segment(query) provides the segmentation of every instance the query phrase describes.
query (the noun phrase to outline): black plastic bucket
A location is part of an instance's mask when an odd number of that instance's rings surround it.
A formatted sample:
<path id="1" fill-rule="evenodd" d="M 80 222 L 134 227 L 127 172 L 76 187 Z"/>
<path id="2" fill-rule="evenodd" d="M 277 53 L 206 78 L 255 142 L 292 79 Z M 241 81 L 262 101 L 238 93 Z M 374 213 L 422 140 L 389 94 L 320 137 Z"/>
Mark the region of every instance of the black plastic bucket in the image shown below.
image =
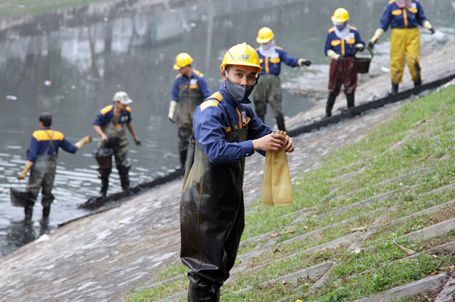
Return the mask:
<path id="1" fill-rule="evenodd" d="M 354 66 L 357 73 L 364 74 L 369 72 L 369 70 L 370 64 L 374 56 L 374 55 L 371 49 L 370 48 L 366 48 L 368 51 L 370 55 L 369 57 L 359 57 L 357 56 L 358 52 L 354 55 Z"/>
<path id="2" fill-rule="evenodd" d="M 17 189 L 11 187 L 10 190 L 10 198 L 12 206 L 17 207 L 25 207 L 29 202 L 32 197 L 32 194 L 28 191 L 21 191 Z"/>

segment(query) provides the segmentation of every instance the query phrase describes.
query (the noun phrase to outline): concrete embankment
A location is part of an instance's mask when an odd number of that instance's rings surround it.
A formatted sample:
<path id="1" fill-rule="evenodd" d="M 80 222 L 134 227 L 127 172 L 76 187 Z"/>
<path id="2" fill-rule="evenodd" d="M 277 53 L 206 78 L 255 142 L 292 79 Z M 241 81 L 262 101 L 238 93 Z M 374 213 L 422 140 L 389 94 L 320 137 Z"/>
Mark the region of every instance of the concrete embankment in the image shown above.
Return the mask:
<path id="1" fill-rule="evenodd" d="M 159 272 L 179 255 L 179 204 L 181 185 L 181 179 L 146 192 L 113 209 L 66 225 L 50 235 L 28 245 L 0 260 L 0 301 L 92 301 L 121 300 L 135 289 L 143 288 L 159 281 Z M 337 150 L 343 145 L 359 141 L 371 130 L 394 117 L 403 102 L 378 109 L 356 118 L 310 133 L 295 138 L 296 150 L 289 158 L 291 173 L 294 179 L 321 165 L 326 155 Z M 455 61 L 450 57 L 455 50 L 455 45 L 451 45 L 423 59 L 424 80 L 441 78 L 455 69 Z M 245 177 L 245 193 L 247 206 L 256 200 L 261 183 L 263 158 L 257 155 L 247 160 L 247 171 Z M 383 75 L 359 86 L 358 102 L 366 101 L 374 95 L 382 96 L 389 86 L 388 76 Z M 319 102 L 312 110 L 289 120 L 289 125 L 297 126 L 308 118 L 312 119 L 322 115 L 324 104 Z"/>

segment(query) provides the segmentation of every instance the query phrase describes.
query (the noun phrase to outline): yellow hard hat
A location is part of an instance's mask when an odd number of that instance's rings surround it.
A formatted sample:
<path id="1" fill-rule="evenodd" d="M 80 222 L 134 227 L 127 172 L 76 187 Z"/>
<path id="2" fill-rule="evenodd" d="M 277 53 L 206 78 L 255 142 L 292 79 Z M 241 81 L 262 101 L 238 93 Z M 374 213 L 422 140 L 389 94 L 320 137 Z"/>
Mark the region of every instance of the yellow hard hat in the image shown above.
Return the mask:
<path id="1" fill-rule="evenodd" d="M 174 70 L 178 70 L 186 66 L 191 64 L 193 61 L 192 57 L 187 53 L 185 52 L 181 52 L 183 53 L 179 53 L 176 57 L 174 67 L 173 65 Z"/>
<path id="2" fill-rule="evenodd" d="M 258 43 L 262 44 L 270 42 L 274 37 L 274 33 L 273 32 L 270 28 L 266 27 L 262 27 L 258 32 L 256 40 Z"/>
<path id="3" fill-rule="evenodd" d="M 221 72 L 225 71 L 225 67 L 229 65 L 252 66 L 257 68 L 259 73 L 262 69 L 260 63 L 259 57 L 255 49 L 249 45 L 245 42 L 233 46 L 226 52 L 220 65 Z"/>
<path id="4" fill-rule="evenodd" d="M 332 21 L 335 22 L 344 23 L 342 22 L 347 22 L 350 18 L 349 12 L 345 9 L 343 8 L 339 8 L 335 10 L 331 18 Z"/>

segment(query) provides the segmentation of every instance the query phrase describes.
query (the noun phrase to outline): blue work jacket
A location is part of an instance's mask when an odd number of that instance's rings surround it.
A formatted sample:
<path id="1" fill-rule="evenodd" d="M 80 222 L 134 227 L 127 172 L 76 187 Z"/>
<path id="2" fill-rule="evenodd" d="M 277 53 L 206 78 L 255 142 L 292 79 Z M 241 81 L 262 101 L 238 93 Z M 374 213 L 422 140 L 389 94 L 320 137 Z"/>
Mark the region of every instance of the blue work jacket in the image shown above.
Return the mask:
<path id="1" fill-rule="evenodd" d="M 52 156 L 57 156 L 59 148 L 61 148 L 65 151 L 71 153 L 76 153 L 77 149 L 75 145 L 70 142 L 71 141 L 66 140 L 62 132 L 53 130 L 49 128 L 42 128 L 44 129 L 39 129 L 33 132 L 31 140 L 30 146 L 27 152 L 27 160 L 34 162 L 38 156 L 45 154 L 45 153 Z"/>
<path id="2" fill-rule="evenodd" d="M 111 120 L 114 115 L 114 105 L 110 105 L 105 107 L 104 107 L 96 117 L 94 121 L 93 120 L 93 125 L 97 125 L 101 127 L 103 127 L 107 125 Z M 131 122 L 132 118 L 131 113 L 132 111 L 130 106 L 126 106 L 125 109 L 121 113 L 119 122 L 122 127 L 126 124 Z"/>
<path id="3" fill-rule="evenodd" d="M 330 28 L 328 32 L 327 38 L 325 44 L 324 52 L 327 56 L 327 50 L 332 50 L 343 57 L 353 57 L 356 51 L 355 45 L 359 43 L 364 44 L 357 29 L 355 27 L 348 25 L 350 32 L 348 39 L 342 39 L 337 36 L 334 27 Z"/>
<path id="4" fill-rule="evenodd" d="M 193 69 L 192 70 L 190 78 L 184 75 L 180 74 L 176 76 L 172 90 L 172 100 L 179 102 L 179 93 L 181 89 L 199 90 L 203 98 L 203 99 L 208 98 L 211 94 L 204 76 L 200 71 Z"/>
<path id="5" fill-rule="evenodd" d="M 426 18 L 423 8 L 419 1 L 415 0 L 411 0 L 411 8 L 400 8 L 396 3 L 396 1 L 390 1 L 386 8 L 380 21 L 380 27 L 385 31 L 391 26 L 392 29 L 397 28 L 415 28 L 422 25 Z"/>
<path id="6" fill-rule="evenodd" d="M 254 151 L 252 140 L 262 137 L 273 131 L 267 126 L 257 117 L 252 108 L 245 104 L 241 104 L 232 98 L 226 90 L 223 83 L 218 91 L 196 108 L 193 117 L 193 134 L 211 164 L 222 164 L 238 160 L 252 155 Z M 248 128 L 248 140 L 240 142 L 227 142 L 226 135 L 233 127 L 237 129 L 242 128 Z"/>
<path id="7" fill-rule="evenodd" d="M 256 49 L 260 59 L 262 70 L 260 75 L 270 74 L 275 75 L 279 75 L 281 71 L 281 64 L 282 62 L 289 66 L 294 67 L 298 67 L 298 59 L 290 55 L 284 50 L 280 47 L 276 46 L 275 49 L 275 54 L 272 56 L 266 56 L 261 52 L 259 48 Z"/>

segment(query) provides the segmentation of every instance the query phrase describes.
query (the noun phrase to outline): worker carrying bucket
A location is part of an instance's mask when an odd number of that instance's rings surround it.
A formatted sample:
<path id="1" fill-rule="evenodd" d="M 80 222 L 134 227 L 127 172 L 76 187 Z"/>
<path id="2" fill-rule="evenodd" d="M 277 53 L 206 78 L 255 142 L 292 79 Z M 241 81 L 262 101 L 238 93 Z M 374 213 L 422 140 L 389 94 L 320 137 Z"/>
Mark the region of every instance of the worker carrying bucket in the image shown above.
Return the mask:
<path id="1" fill-rule="evenodd" d="M 31 169 L 31 171 L 27 187 L 25 192 L 21 192 L 11 187 L 11 202 L 13 206 L 24 207 L 25 220 L 31 220 L 33 212 L 34 205 L 41 189 L 42 195 L 41 203 L 43 207 L 42 214 L 42 221 L 48 221 L 50 212 L 51 204 L 54 199 L 52 192 L 55 175 L 56 171 L 58 151 L 60 148 L 69 153 L 75 153 L 85 145 L 92 141 L 91 137 L 87 136 L 83 138 L 75 144 L 67 140 L 62 132 L 51 129 L 52 121 L 52 116 L 48 113 L 42 113 L 39 118 L 39 129 L 33 132 L 30 145 L 27 154 L 27 161 L 18 176 L 18 180 L 23 180 Z"/>
<path id="2" fill-rule="evenodd" d="M 353 108 L 355 101 L 355 92 L 357 84 L 357 72 L 355 66 L 355 54 L 364 50 L 365 46 L 361 38 L 358 30 L 347 23 L 350 18 L 349 12 L 343 8 L 336 9 L 331 18 L 334 26 L 329 29 L 325 45 L 324 53 L 331 59 L 329 78 L 329 84 L 328 86 L 329 94 L 326 107 L 326 117 L 330 117 L 336 99 L 340 92 L 342 86 L 344 86 L 344 91 L 346 95 L 348 109 Z"/>

